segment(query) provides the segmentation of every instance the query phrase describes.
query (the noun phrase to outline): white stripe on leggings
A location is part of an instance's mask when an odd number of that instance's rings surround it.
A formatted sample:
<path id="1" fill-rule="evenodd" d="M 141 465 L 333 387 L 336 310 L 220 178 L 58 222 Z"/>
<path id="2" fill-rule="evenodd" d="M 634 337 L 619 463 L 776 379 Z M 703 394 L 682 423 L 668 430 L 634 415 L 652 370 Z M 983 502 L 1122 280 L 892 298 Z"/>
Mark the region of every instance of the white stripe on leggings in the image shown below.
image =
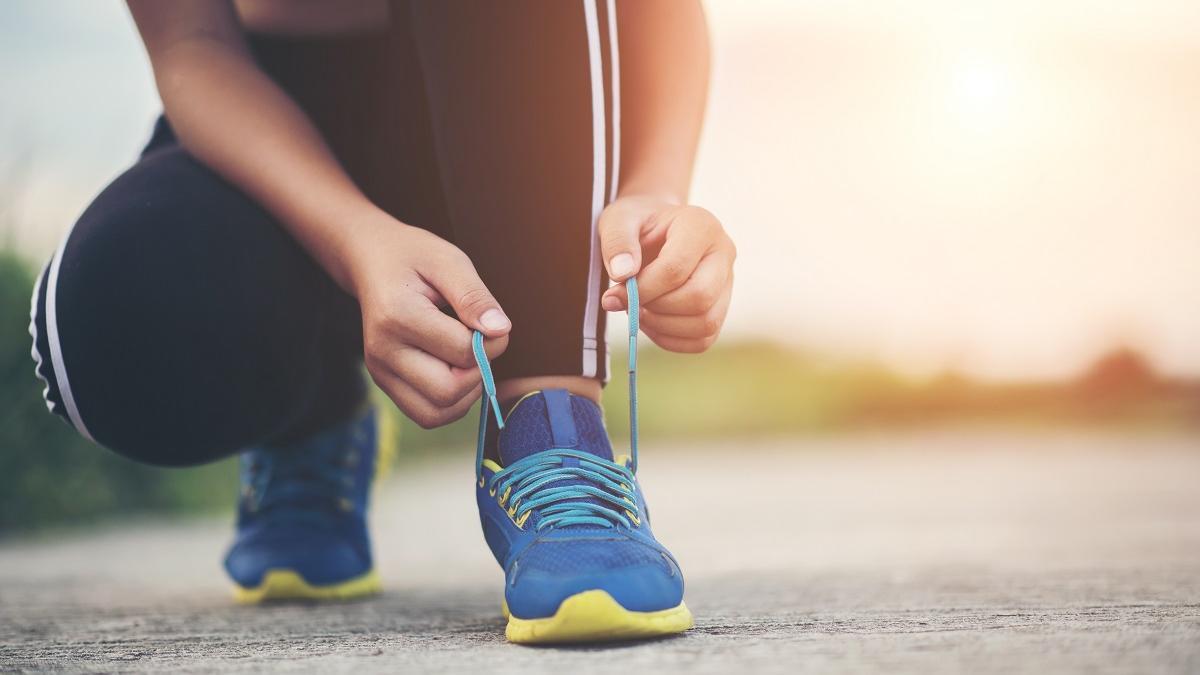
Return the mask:
<path id="1" fill-rule="evenodd" d="M 620 68 L 615 0 L 607 0 L 607 9 L 610 63 L 611 67 L 610 86 L 611 100 L 612 158 L 611 180 L 608 201 L 612 202 L 616 199 L 619 180 L 620 158 L 620 124 L 621 120 L 620 111 Z"/>
<path id="2" fill-rule="evenodd" d="M 607 6 L 610 64 L 610 108 L 612 156 L 612 162 L 609 195 L 608 199 L 610 203 L 616 199 L 619 181 L 621 139 L 620 128 L 621 117 L 620 80 L 620 65 L 615 0 L 607 0 Z M 611 378 L 612 371 L 610 365 L 611 355 L 606 348 L 605 383 Z"/>
<path id="3" fill-rule="evenodd" d="M 60 396 L 70 420 L 78 432 L 90 441 L 94 439 L 81 418 L 73 396 L 63 358 L 63 353 L 56 318 L 56 296 L 59 267 L 73 228 L 65 235 L 51 262 L 47 282 L 45 307 L 47 332 L 50 349 L 50 357 L 58 385 Z"/>
<path id="4" fill-rule="evenodd" d="M 583 0 L 589 55 L 592 107 L 593 135 L 593 184 L 589 247 L 590 253 L 587 295 L 583 324 L 583 377 L 594 377 L 597 372 L 597 359 L 598 343 L 597 336 L 601 270 L 600 249 L 597 239 L 597 223 L 605 201 L 606 147 L 603 77 L 597 10 L 593 0 Z"/>
<path id="5" fill-rule="evenodd" d="M 36 376 L 45 386 L 43 390 L 43 398 L 49 411 L 55 413 L 55 404 L 50 398 L 50 384 L 43 371 L 43 359 L 38 344 L 37 312 L 42 283 L 50 263 L 48 262 L 37 276 L 31 300 L 29 333 L 32 339 L 31 355 L 35 364 L 34 372 Z"/>

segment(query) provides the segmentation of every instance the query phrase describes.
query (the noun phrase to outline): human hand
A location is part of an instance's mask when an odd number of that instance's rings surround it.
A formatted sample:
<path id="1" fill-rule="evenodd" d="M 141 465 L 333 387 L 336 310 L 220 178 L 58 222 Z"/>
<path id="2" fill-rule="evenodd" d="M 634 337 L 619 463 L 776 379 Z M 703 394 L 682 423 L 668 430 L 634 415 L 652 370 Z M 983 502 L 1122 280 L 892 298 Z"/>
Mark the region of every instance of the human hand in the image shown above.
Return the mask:
<path id="1" fill-rule="evenodd" d="M 485 336 L 485 350 L 491 359 L 506 350 L 511 323 L 479 277 L 470 259 L 460 249 L 431 233 L 382 216 L 358 235 L 359 246 L 350 258 L 352 289 L 362 307 L 365 364 L 372 378 L 408 417 L 425 429 L 440 426 L 463 417 L 480 394 L 481 380 L 471 349 L 472 330 L 479 329 Z M 441 311 L 451 307 L 457 318 Z"/>
<path id="2" fill-rule="evenodd" d="M 657 345 L 670 351 L 694 353 L 703 352 L 715 342 L 727 313 L 731 297 L 736 248 L 715 216 L 703 208 L 672 203 L 656 197 L 630 196 L 616 199 L 602 213 L 598 225 L 603 257 L 611 279 L 618 282 L 637 275 L 641 305 L 640 329 Z M 628 308 L 625 286 L 618 283 L 607 290 L 602 297 L 601 306 L 608 311 L 620 311 Z"/>

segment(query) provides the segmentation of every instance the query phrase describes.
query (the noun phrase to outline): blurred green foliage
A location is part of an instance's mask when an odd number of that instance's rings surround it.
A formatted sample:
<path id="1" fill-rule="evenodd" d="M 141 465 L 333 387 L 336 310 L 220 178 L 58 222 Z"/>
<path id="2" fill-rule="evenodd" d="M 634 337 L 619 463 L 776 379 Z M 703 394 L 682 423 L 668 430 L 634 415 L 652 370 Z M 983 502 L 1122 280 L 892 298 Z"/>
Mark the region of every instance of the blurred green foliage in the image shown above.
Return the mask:
<path id="1" fill-rule="evenodd" d="M 664 352 L 644 341 L 639 360 L 639 425 L 646 438 L 699 439 L 737 438 L 954 425 L 987 425 L 1137 429 L 1200 428 L 1200 382 L 1161 377 L 1137 351 L 1119 347 L 1099 359 L 1075 381 L 982 383 L 951 372 L 927 379 L 906 378 L 879 364 L 838 361 L 774 343 L 746 341 L 720 344 L 701 357 Z M 415 455 L 473 450 L 477 420 L 472 416 L 429 433 L 406 421 L 401 424 L 404 450 Z M 628 438 L 628 410 L 624 352 L 612 354 L 613 378 L 604 393 L 606 424 L 615 439 Z"/>
<path id="2" fill-rule="evenodd" d="M 702 357 L 671 354 L 649 347 L 639 358 L 641 432 L 647 438 L 705 439 L 965 423 L 1143 427 L 1200 426 L 1200 383 L 1160 377 L 1138 353 L 1127 349 L 1114 350 L 1074 382 L 983 384 L 952 374 L 921 381 L 904 378 L 879 365 L 838 362 L 764 341 L 721 344 Z M 52 525 L 85 523 L 101 517 L 134 512 L 189 512 L 232 509 L 236 487 L 236 468 L 232 460 L 190 469 L 161 469 L 138 465 L 82 440 L 59 418 L 47 413 L 30 361 L 29 300 L 33 282 L 29 269 L 13 254 L 0 255 L 0 533 Z M 377 390 L 377 403 L 403 421 L 397 425 L 401 462 L 438 457 L 462 462 L 466 468 L 474 454 L 475 413 L 438 430 L 424 431 L 403 419 Z M 619 444 L 624 444 L 628 425 L 623 353 L 612 354 L 613 378 L 605 393 L 607 424 Z"/>
<path id="3" fill-rule="evenodd" d="M 866 391 L 891 391 L 902 398 L 910 386 L 881 367 L 826 365 L 797 351 L 766 342 L 742 342 L 720 345 L 701 357 L 663 352 L 644 340 L 639 356 L 639 426 L 645 437 L 702 438 L 811 432 L 843 428 L 857 417 Z M 472 415 L 456 423 L 428 432 L 404 420 L 401 425 L 405 450 L 418 454 L 441 453 L 457 446 L 473 450 L 477 423 Z M 614 438 L 628 438 L 628 415 L 626 353 L 614 352 L 611 358 L 612 378 L 604 393 L 606 424 Z"/>

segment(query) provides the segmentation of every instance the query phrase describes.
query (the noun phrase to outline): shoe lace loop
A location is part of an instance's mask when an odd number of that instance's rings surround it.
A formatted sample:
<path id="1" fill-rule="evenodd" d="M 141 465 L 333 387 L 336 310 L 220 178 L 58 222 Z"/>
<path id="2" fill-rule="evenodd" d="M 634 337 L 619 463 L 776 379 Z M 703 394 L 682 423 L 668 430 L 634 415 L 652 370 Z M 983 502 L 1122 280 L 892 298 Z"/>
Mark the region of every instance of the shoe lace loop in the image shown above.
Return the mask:
<path id="1" fill-rule="evenodd" d="M 538 530 L 554 526 L 589 524 L 610 527 L 620 525 L 640 524 L 640 511 L 633 499 L 632 487 L 638 464 L 638 429 L 636 383 L 637 344 L 640 305 L 636 278 L 625 281 L 628 299 L 628 370 L 630 437 L 630 458 L 627 466 L 586 453 L 568 449 L 551 449 L 528 456 L 493 474 L 487 482 L 490 491 L 500 495 L 501 504 L 509 505 L 509 514 L 520 526 L 534 509 L 538 509 Z M 484 390 L 476 457 L 476 477 L 480 487 L 484 486 L 484 445 L 489 416 L 494 414 L 499 428 L 504 429 L 503 416 L 499 406 L 493 373 L 483 345 L 483 334 L 475 330 L 472 343 L 474 356 L 481 374 Z"/>
<path id="2" fill-rule="evenodd" d="M 634 477 L 632 469 L 585 452 L 569 449 L 550 449 L 526 457 L 492 475 L 487 482 L 489 491 L 500 495 L 502 505 L 507 504 L 510 517 L 520 524 L 536 509 L 538 517 L 536 529 L 540 531 L 549 527 L 573 525 L 597 525 L 602 527 L 631 526 L 640 523 L 640 510 L 634 500 L 632 488 Z"/>

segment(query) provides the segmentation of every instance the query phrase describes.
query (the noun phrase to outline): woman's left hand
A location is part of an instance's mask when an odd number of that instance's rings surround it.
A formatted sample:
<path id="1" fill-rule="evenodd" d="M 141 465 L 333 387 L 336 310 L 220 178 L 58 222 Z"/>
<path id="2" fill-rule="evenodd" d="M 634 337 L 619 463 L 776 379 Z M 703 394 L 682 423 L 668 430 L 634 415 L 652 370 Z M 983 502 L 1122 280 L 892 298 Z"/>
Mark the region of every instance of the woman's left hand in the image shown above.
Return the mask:
<path id="1" fill-rule="evenodd" d="M 640 328 L 657 345 L 670 351 L 694 353 L 703 352 L 714 343 L 725 320 L 731 297 L 736 248 L 715 216 L 703 208 L 677 204 L 651 196 L 623 196 L 611 203 L 602 213 L 598 226 L 603 258 L 611 280 L 621 282 L 632 276 L 638 277 L 641 306 Z M 623 311 L 627 305 L 626 289 L 619 283 L 606 290 L 601 305 L 606 311 Z"/>

